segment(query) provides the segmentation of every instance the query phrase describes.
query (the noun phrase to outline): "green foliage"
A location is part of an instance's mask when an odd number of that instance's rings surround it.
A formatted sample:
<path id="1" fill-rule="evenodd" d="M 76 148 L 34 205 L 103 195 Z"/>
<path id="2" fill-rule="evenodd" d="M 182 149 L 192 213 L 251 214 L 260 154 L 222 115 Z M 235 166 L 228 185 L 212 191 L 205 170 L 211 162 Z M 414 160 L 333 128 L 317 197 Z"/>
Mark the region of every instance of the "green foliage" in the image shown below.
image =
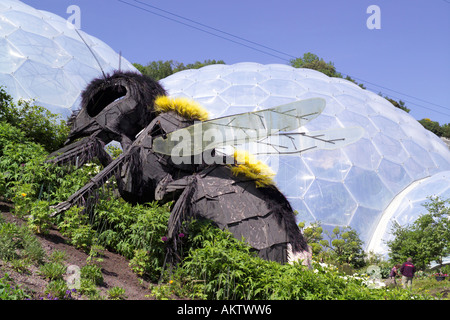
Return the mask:
<path id="1" fill-rule="evenodd" d="M 55 262 L 52 262 L 44 264 L 40 267 L 40 273 L 43 277 L 48 279 L 51 280 L 61 280 L 66 272 L 66 268 L 63 264 Z"/>
<path id="2" fill-rule="evenodd" d="M 350 227 L 342 227 L 344 228 L 335 227 L 331 233 L 324 231 L 328 236 L 330 240 L 329 242 L 322 242 L 328 250 L 334 260 L 343 265 L 348 264 L 355 268 L 360 268 L 365 265 L 364 258 L 365 258 L 365 254 L 362 248 L 363 244 L 358 235 L 357 232 Z"/>
<path id="3" fill-rule="evenodd" d="M 10 95 L 9 96 L 1 86 L 0 89 L 0 122 L 6 122 L 19 129 L 24 133 L 25 138 L 33 142 L 40 144 L 49 152 L 56 150 L 62 146 L 68 135 L 69 129 L 65 121 L 60 119 L 60 116 L 53 114 L 43 107 L 35 105 L 23 100 L 19 100 L 16 105 Z"/>
<path id="4" fill-rule="evenodd" d="M 96 285 L 101 285 L 103 282 L 103 275 L 101 269 L 101 267 L 94 264 L 87 264 L 81 268 L 80 271 L 81 280 L 87 280 L 91 281 Z"/>
<path id="5" fill-rule="evenodd" d="M 411 110 L 405 106 L 405 102 L 401 100 L 397 101 L 386 96 L 383 97 L 390 102 L 397 108 L 401 109 L 406 112 L 409 113 Z M 380 95 L 382 96 L 381 92 Z"/>
<path id="6" fill-rule="evenodd" d="M 30 297 L 25 291 L 15 284 L 12 278 L 7 274 L 6 274 L 1 278 L 0 279 L 0 300 L 24 300 L 30 298 Z"/>
<path id="7" fill-rule="evenodd" d="M 127 298 L 126 294 L 126 290 L 120 287 L 116 286 L 114 287 L 113 287 L 107 291 L 108 299 L 111 300 L 124 300 Z"/>
<path id="8" fill-rule="evenodd" d="M 159 285 L 151 285 L 149 288 L 151 292 L 149 296 L 153 297 L 157 300 L 169 300 L 173 293 L 173 287 L 169 284 L 161 284 Z"/>
<path id="9" fill-rule="evenodd" d="M 172 281 L 161 290 L 172 288 L 172 292 L 193 298 L 210 299 L 264 299 L 297 300 L 301 299 L 330 300 L 341 299 L 352 300 L 383 299 L 421 299 L 427 297 L 414 295 L 406 291 L 379 289 L 369 289 L 366 283 L 366 278 L 345 275 L 334 268 L 325 267 L 318 264 L 313 264 L 313 269 L 309 269 L 305 266 L 296 263 L 283 265 L 275 262 L 263 260 L 253 254 L 248 246 L 243 242 L 236 239 L 228 231 L 222 231 L 207 223 L 202 223 L 192 228 L 201 231 L 189 237 L 190 248 L 183 262 L 175 271 Z M 170 292 L 165 292 L 165 297 L 170 296 Z"/>
<path id="10" fill-rule="evenodd" d="M 95 219 L 93 226 L 98 230 L 103 230 L 98 235 L 99 244 L 112 248 L 129 259 L 132 259 L 132 267 L 139 275 L 144 273 L 152 279 L 156 279 L 160 276 L 165 255 L 165 245 L 161 238 L 167 233 L 167 225 L 170 214 L 170 203 L 160 206 L 155 202 L 144 205 L 132 205 L 121 199 L 105 196 L 98 202 Z M 145 257 L 144 251 L 148 255 Z"/>
<path id="11" fill-rule="evenodd" d="M 323 229 L 320 222 L 316 222 L 311 224 L 305 228 L 305 222 L 300 222 L 299 226 L 302 231 L 306 241 L 313 251 L 313 255 L 320 259 L 334 263 L 344 268 L 348 265 L 356 269 L 364 267 L 366 263 L 365 260 L 366 255 L 363 250 L 363 243 L 356 231 L 349 227 L 345 227 L 341 228 L 337 227 L 333 229 L 331 233 L 328 231 Z M 329 240 L 324 240 L 324 234 L 327 235 Z"/>
<path id="12" fill-rule="evenodd" d="M 69 298 L 70 290 L 68 289 L 66 281 L 62 280 L 64 279 L 58 279 L 50 281 L 47 285 L 44 291 L 44 292 L 47 296 L 45 297 L 49 300 L 67 299 Z"/>
<path id="13" fill-rule="evenodd" d="M 61 221 L 58 223 L 58 227 L 63 235 L 67 236 L 70 240 L 71 244 L 77 248 L 87 251 L 89 250 L 91 245 L 93 244 L 96 233 L 92 227 L 89 223 L 89 219 L 87 215 L 83 214 L 82 209 L 84 209 L 74 206 L 67 210 L 64 214 Z"/>
<path id="14" fill-rule="evenodd" d="M 18 255 L 16 250 L 20 247 L 21 243 L 18 237 L 19 233 L 19 228 L 15 224 L 11 223 L 2 223 L 0 226 L 0 259 L 8 261 L 15 259 L 17 259 Z"/>
<path id="15" fill-rule="evenodd" d="M 149 261 L 149 257 L 147 251 L 146 251 L 142 249 L 137 249 L 139 250 L 135 250 L 135 252 L 134 256 L 130 261 L 129 265 L 132 271 L 138 275 L 143 276 L 147 268 Z"/>
<path id="16" fill-rule="evenodd" d="M 87 296 L 91 299 L 97 299 L 100 297 L 100 293 L 99 290 L 96 285 L 92 280 L 88 279 L 81 279 L 80 282 L 80 287 L 79 292 Z"/>
<path id="17" fill-rule="evenodd" d="M 7 223 L 0 221 L 0 259 L 10 261 L 22 259 L 22 260 L 29 259 L 37 263 L 41 262 L 45 255 L 45 253 L 39 241 L 29 230 L 26 225 L 20 227 L 13 223 Z"/>
<path id="18" fill-rule="evenodd" d="M 323 252 L 323 248 L 321 244 L 322 242 L 323 244 L 323 229 L 321 226 L 320 222 L 315 222 L 311 224 L 307 227 L 305 229 L 305 225 L 304 221 L 299 223 L 299 228 L 300 228 L 306 241 L 311 248 L 312 248 L 312 252 L 313 256 L 319 256 Z"/>
<path id="19" fill-rule="evenodd" d="M 312 53 L 308 52 L 303 55 L 303 58 L 298 58 L 290 60 L 290 65 L 296 68 L 304 68 L 313 69 L 321 72 L 325 74 L 330 77 L 338 77 L 342 78 L 342 75 L 336 71 L 333 62 L 326 63 L 323 59 Z"/>
<path id="20" fill-rule="evenodd" d="M 430 197 L 428 202 L 424 206 L 429 213 L 422 215 L 411 224 L 406 226 L 394 225 L 392 229 L 392 233 L 395 238 L 387 243 L 390 250 L 389 255 L 392 261 L 399 262 L 405 261 L 409 257 L 413 257 L 414 262 L 417 267 L 423 270 L 434 260 L 441 265 L 443 257 L 450 255 L 450 219 L 450 209 L 447 205 L 450 203 L 450 199 L 443 200 L 438 197 Z"/>
<path id="21" fill-rule="evenodd" d="M 437 121 L 433 121 L 427 118 L 425 118 L 423 119 L 418 121 L 424 128 L 432 132 L 438 136 L 444 136 L 444 130 Z M 450 135 L 448 136 L 446 131 L 446 136 L 448 137 L 450 137 Z"/>
<path id="22" fill-rule="evenodd" d="M 92 281 L 94 284 L 99 285 L 103 283 L 103 275 L 101 271 L 101 267 L 93 264 L 87 264 L 80 269 L 81 275 L 81 279 L 86 279 Z"/>
<path id="23" fill-rule="evenodd" d="M 118 158 L 123 151 L 121 148 L 115 145 L 111 144 L 109 144 L 106 148 L 106 150 L 110 156 L 114 159 Z"/>
<path id="24" fill-rule="evenodd" d="M 0 156 L 2 156 L 4 147 L 9 144 L 19 144 L 23 143 L 27 140 L 23 131 L 16 127 L 4 121 L 0 121 Z"/>
<path id="25" fill-rule="evenodd" d="M 52 252 L 49 257 L 48 256 L 50 262 L 59 263 L 61 263 L 66 260 L 67 256 L 67 255 L 66 251 L 56 250 Z"/>
<path id="26" fill-rule="evenodd" d="M 42 201 L 37 201 L 33 203 L 31 208 L 30 215 L 28 218 L 28 225 L 31 230 L 36 233 L 41 234 L 47 234 L 52 224 L 51 221 L 50 214 L 51 212 L 49 207 L 49 203 L 46 201 L 40 200 Z"/>
<path id="27" fill-rule="evenodd" d="M 40 146 L 34 143 L 30 142 L 26 143 L 8 144 L 3 147 L 3 155 L 0 159 L 0 171 L 2 174 L 5 186 L 4 198 L 11 198 L 13 195 L 13 188 L 23 184 L 30 184 L 37 189 L 37 181 L 42 170 L 41 168 L 37 168 L 39 164 L 43 162 L 45 154 L 45 150 Z"/>

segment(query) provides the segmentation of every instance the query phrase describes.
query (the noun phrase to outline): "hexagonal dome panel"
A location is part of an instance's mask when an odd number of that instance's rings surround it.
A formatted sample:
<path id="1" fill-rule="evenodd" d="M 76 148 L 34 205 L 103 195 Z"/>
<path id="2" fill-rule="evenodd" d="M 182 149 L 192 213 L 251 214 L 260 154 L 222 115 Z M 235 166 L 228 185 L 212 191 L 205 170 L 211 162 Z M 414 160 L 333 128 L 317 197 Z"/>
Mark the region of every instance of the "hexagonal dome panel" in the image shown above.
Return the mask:
<path id="1" fill-rule="evenodd" d="M 79 109 L 79 97 L 81 92 L 92 79 L 102 76 L 101 68 L 107 73 L 118 69 L 120 60 L 121 69 L 137 71 L 132 64 L 122 58 L 103 42 L 79 30 L 83 40 L 74 29 L 70 28 L 66 20 L 58 16 L 48 12 L 37 10 L 17 0 L 2 0 L 0 7 L 0 86 L 5 86 L 8 93 L 15 99 L 35 99 L 36 103 L 45 107 L 54 113 L 58 113 L 65 117 L 69 116 L 73 109 Z M 96 56 L 95 58 L 82 40 L 87 43 Z M 102 67 L 96 62 L 96 57 Z"/>
<path id="2" fill-rule="evenodd" d="M 319 150 L 293 156 L 260 157 L 277 172 L 275 181 L 298 213 L 297 220 L 308 222 L 320 220 L 325 228 L 348 225 L 356 229 L 367 246 L 383 250 L 379 245 L 387 235 L 380 222 L 387 217 L 386 211 L 394 199 L 417 181 L 450 169 L 450 151 L 438 137 L 425 129 L 407 113 L 395 107 L 384 98 L 343 79 L 331 78 L 319 72 L 308 69 L 298 69 L 284 65 L 263 65 L 255 63 L 241 63 L 232 65 L 216 65 L 177 73 L 160 81 L 172 96 L 199 97 L 198 101 L 209 110 L 212 118 L 244 112 L 254 111 L 298 100 L 320 97 L 326 100 L 326 107 L 322 114 L 299 130 L 307 131 L 360 126 L 365 129 L 364 138 L 339 150 L 329 151 Z M 432 179 L 429 184 L 443 184 L 443 179 Z M 216 89 L 213 84 L 217 79 L 222 80 Z M 427 194 L 425 187 L 422 194 Z"/>

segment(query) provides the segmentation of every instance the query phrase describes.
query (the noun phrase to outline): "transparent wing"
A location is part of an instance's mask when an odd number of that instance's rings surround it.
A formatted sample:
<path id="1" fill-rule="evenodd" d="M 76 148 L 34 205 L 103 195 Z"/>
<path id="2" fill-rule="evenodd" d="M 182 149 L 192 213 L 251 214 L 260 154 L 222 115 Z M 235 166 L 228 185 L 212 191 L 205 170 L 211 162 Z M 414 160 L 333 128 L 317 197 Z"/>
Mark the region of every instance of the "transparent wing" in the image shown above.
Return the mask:
<path id="1" fill-rule="evenodd" d="M 316 149 L 323 149 L 330 150 L 344 147 L 345 146 L 357 141 L 364 135 L 364 129 L 360 127 L 352 127 L 348 128 L 342 128 L 310 132 L 284 133 L 274 136 L 265 137 L 257 141 L 251 146 L 250 151 L 252 154 L 259 155 L 270 155 L 274 154 L 287 155 L 294 155 Z"/>
<path id="2" fill-rule="evenodd" d="M 224 117 L 198 123 L 183 129 L 177 130 L 168 134 L 164 137 L 158 137 L 153 140 L 153 151 L 163 154 L 170 155 L 176 154 L 184 156 L 195 155 L 207 150 L 228 145 L 237 145 L 252 141 L 256 141 L 263 138 L 285 132 L 293 131 L 303 126 L 318 116 L 325 109 L 325 100 L 321 98 L 312 98 L 291 103 L 268 109 Z"/>

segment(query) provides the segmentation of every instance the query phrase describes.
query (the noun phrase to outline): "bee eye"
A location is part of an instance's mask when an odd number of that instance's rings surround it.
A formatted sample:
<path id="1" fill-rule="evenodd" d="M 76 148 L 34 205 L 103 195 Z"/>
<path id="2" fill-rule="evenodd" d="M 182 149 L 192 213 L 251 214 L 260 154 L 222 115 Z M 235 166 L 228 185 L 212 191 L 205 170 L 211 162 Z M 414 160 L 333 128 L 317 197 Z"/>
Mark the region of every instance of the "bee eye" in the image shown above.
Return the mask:
<path id="1" fill-rule="evenodd" d="M 109 86 L 97 92 L 92 98 L 87 106 L 87 112 L 90 117 L 94 117 L 96 116 L 109 105 L 114 102 L 124 98 L 127 94 L 127 90 L 125 86 L 119 85 L 115 85 L 113 86 Z"/>

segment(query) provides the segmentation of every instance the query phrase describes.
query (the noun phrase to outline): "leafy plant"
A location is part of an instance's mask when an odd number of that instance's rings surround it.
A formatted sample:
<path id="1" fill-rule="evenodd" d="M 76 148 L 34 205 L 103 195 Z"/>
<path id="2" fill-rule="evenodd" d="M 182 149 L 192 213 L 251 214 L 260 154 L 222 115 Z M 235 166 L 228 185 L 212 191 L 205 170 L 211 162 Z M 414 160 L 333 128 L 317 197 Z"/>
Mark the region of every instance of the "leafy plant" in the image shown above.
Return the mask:
<path id="1" fill-rule="evenodd" d="M 50 254 L 49 259 L 52 262 L 57 263 L 61 263 L 67 259 L 67 255 L 66 251 L 56 250 Z"/>
<path id="2" fill-rule="evenodd" d="M 18 235 L 19 233 L 18 228 L 15 224 L 11 223 L 0 223 L 0 259 L 8 261 L 19 258 L 16 251 L 20 246 L 18 239 Z"/>
<path id="3" fill-rule="evenodd" d="M 100 294 L 98 289 L 96 285 L 91 279 L 86 279 L 84 278 L 80 280 L 80 287 L 79 292 L 82 294 L 86 295 L 91 299 L 95 299 L 99 298 Z"/>
<path id="4" fill-rule="evenodd" d="M 5 223 L 0 221 L 0 259 L 9 261 L 28 258 L 36 262 L 40 262 L 45 255 L 45 253 L 38 239 L 32 234 L 31 234 L 26 225 L 20 227 L 13 223 Z"/>
<path id="5" fill-rule="evenodd" d="M 43 145 L 48 152 L 58 149 L 65 141 L 70 130 L 63 119 L 58 115 L 52 113 L 43 107 L 35 105 L 28 101 L 20 100 L 15 104 L 12 97 L 6 93 L 6 91 L 0 86 L 0 122 L 5 122 L 23 131 L 26 138 L 36 143 Z"/>
<path id="6" fill-rule="evenodd" d="M 32 264 L 31 260 L 30 258 L 26 258 L 24 259 L 15 259 L 11 261 L 11 265 L 12 269 L 20 273 L 30 273 L 29 269 Z"/>
<path id="7" fill-rule="evenodd" d="M 149 287 L 150 291 L 151 292 L 149 296 L 153 297 L 157 300 L 169 300 L 169 299 L 173 292 L 172 291 L 172 287 L 171 289 L 170 285 L 164 284 L 160 284 L 162 285 L 152 285 Z"/>
<path id="8" fill-rule="evenodd" d="M 15 284 L 12 278 L 7 274 L 6 274 L 1 278 L 0 279 L 0 300 L 22 300 L 30 298 L 30 297 L 25 291 Z"/>
<path id="9" fill-rule="evenodd" d="M 71 292 L 68 288 L 66 282 L 62 279 L 57 279 L 49 282 L 46 287 L 44 291 L 44 292 L 47 296 L 45 297 L 49 300 L 64 299 L 69 299 L 71 296 Z"/>
<path id="10" fill-rule="evenodd" d="M 124 289 L 120 287 L 117 286 L 113 287 L 107 291 L 108 299 L 111 300 L 124 300 L 127 298 L 125 289 Z"/>
<path id="11" fill-rule="evenodd" d="M 387 243 L 390 250 L 389 254 L 392 261 L 397 262 L 404 261 L 408 257 L 414 257 L 414 262 L 418 269 L 425 269 L 433 260 L 442 265 L 442 259 L 450 253 L 450 219 L 449 221 L 450 213 L 450 199 L 443 200 L 438 197 L 431 197 L 424 206 L 429 213 L 422 215 L 411 224 L 406 226 L 394 225 L 392 229 L 394 239 Z"/>
<path id="12" fill-rule="evenodd" d="M 142 249 L 137 249 L 139 250 L 135 250 L 135 254 L 133 258 L 130 260 L 129 265 L 132 271 L 138 275 L 143 276 L 147 268 L 149 260 L 148 252 Z"/>
<path id="13" fill-rule="evenodd" d="M 28 225 L 31 230 L 36 233 L 41 234 L 47 234 L 52 224 L 51 222 L 50 213 L 49 202 L 41 200 L 33 203 L 31 207 L 30 214 L 28 218 Z"/>
<path id="14" fill-rule="evenodd" d="M 51 280 L 59 280 L 63 278 L 63 276 L 66 272 L 67 268 L 63 265 L 60 263 L 52 262 L 44 264 L 40 268 L 40 274 L 44 277 Z"/>
<path id="15" fill-rule="evenodd" d="M 94 242 L 95 232 L 92 228 L 88 221 L 88 217 L 82 213 L 83 208 L 73 206 L 63 214 L 62 220 L 58 223 L 58 227 L 63 235 L 67 236 L 70 240 L 71 244 L 78 248 L 82 249 L 87 251 Z"/>
<path id="16" fill-rule="evenodd" d="M 101 271 L 101 267 L 98 266 L 93 264 L 87 264 L 80 269 L 80 273 L 81 279 L 82 281 L 83 279 L 92 281 L 95 285 L 101 285 L 103 282 L 103 275 Z"/>

